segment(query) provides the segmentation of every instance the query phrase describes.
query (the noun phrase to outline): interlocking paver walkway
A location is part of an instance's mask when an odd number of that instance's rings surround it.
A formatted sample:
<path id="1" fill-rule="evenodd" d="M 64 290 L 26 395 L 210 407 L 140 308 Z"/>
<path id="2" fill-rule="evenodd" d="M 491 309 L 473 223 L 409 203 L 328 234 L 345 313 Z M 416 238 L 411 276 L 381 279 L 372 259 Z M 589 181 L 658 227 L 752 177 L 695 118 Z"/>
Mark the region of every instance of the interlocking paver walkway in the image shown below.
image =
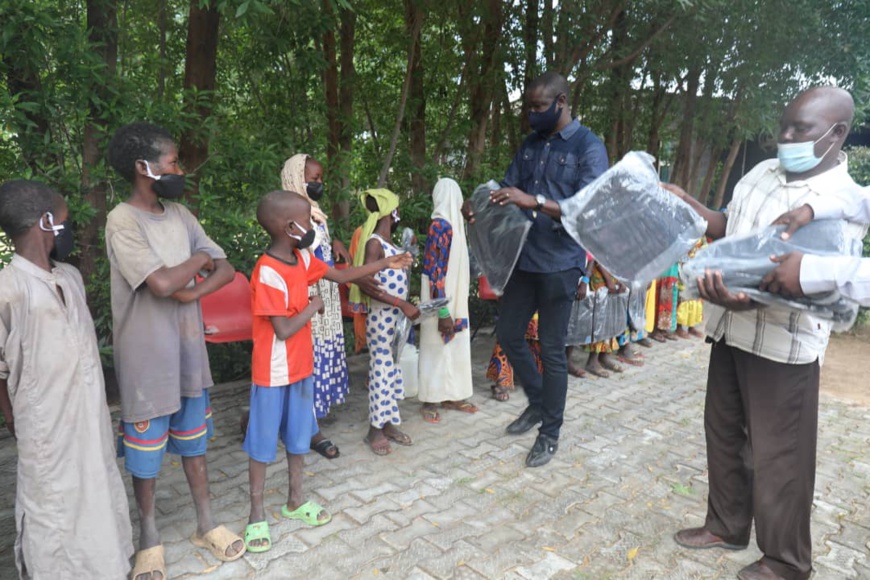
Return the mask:
<path id="1" fill-rule="evenodd" d="M 268 469 L 266 500 L 274 546 L 269 553 L 247 555 L 238 562 L 223 564 L 188 542 L 196 522 L 180 462 L 168 457 L 158 487 L 159 521 L 171 577 L 220 579 L 359 578 L 660 579 L 733 578 L 737 570 L 761 556 L 754 544 L 743 552 L 681 550 L 670 537 L 677 528 L 704 522 L 707 479 L 702 417 L 708 348 L 700 341 L 668 343 L 646 351 L 647 365 L 607 380 L 570 380 L 566 419 L 557 456 L 548 466 L 532 470 L 522 467 L 535 432 L 512 438 L 503 429 L 523 408 L 525 399 L 520 392 L 505 404 L 491 399 L 484 373 L 493 338 L 481 335 L 474 343 L 477 415 L 443 411 L 441 425 L 422 422 L 416 399 L 403 403 L 403 427 L 416 441 L 412 448 L 397 447 L 389 457 L 376 458 L 364 444 L 367 400 L 362 386 L 368 359 L 351 358 L 353 386 L 349 403 L 339 409 L 323 431 L 341 447 L 341 457 L 330 462 L 313 453 L 306 461 L 304 488 L 307 495 L 328 507 L 334 515 L 332 523 L 316 529 L 280 518 L 280 508 L 286 497 L 286 463 L 283 459 Z M 820 434 L 813 529 L 816 579 L 870 578 L 870 409 L 821 397 Z M 210 445 L 209 464 L 214 510 L 220 520 L 241 533 L 248 514 L 247 456 L 242 452 L 237 413 L 249 396 L 246 383 L 217 386 L 212 393 L 217 437 Z M 15 577 L 12 559 L 15 444 L 8 436 L 0 441 L 0 578 Z"/>

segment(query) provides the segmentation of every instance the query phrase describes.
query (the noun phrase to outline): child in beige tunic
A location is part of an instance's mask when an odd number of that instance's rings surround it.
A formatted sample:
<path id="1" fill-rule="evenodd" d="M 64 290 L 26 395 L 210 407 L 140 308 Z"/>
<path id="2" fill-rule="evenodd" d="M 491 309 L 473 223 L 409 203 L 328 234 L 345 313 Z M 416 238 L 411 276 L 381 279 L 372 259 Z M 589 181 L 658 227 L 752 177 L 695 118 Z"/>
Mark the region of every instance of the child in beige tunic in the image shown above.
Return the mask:
<path id="1" fill-rule="evenodd" d="M 49 258 L 62 259 L 72 248 L 72 234 L 63 197 L 44 185 L 27 181 L 11 181 L 0 186 L 0 225 L 16 247 L 12 262 L 0 272 L 0 402 L 7 426 L 18 441 L 15 560 L 22 579 L 88 578 L 123 579 L 130 569 L 129 559 L 133 552 L 127 496 L 115 460 L 112 432 L 94 326 L 87 306 L 81 274 L 73 267 Z"/>

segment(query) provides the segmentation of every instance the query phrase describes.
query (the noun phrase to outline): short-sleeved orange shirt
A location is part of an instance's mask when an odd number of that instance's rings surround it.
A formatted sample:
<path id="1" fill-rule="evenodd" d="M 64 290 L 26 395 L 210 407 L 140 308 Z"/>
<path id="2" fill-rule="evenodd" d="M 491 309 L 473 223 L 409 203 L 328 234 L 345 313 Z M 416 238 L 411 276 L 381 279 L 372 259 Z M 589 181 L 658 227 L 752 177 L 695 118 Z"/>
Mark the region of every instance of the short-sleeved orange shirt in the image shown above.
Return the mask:
<path id="1" fill-rule="evenodd" d="M 267 254 L 259 257 L 251 276 L 253 329 L 252 382 L 258 386 L 269 387 L 289 385 L 313 375 L 313 347 L 311 325 L 310 321 L 295 334 L 282 341 L 277 338 L 271 320 L 273 316 L 292 317 L 301 313 L 309 304 L 308 286 L 313 285 L 327 273 L 329 266 L 304 250 L 295 250 L 297 264 L 290 264 Z"/>

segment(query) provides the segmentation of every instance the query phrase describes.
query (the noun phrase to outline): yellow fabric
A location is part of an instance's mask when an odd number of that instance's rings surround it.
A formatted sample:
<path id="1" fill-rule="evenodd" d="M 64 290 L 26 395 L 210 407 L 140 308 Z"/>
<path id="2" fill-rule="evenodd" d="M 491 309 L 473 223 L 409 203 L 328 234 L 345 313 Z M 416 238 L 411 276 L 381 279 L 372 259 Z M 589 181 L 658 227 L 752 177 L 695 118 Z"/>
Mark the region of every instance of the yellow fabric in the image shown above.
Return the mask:
<path id="1" fill-rule="evenodd" d="M 684 327 L 693 327 L 699 324 L 703 321 L 703 302 L 700 300 L 693 300 L 680 303 L 677 310 L 677 324 Z"/>
<path id="2" fill-rule="evenodd" d="M 657 281 L 654 280 L 647 291 L 645 306 L 645 329 L 647 333 L 651 333 L 655 329 L 656 311 L 656 303 Z"/>
<path id="3" fill-rule="evenodd" d="M 380 219 L 391 214 L 399 206 L 399 197 L 388 189 L 371 189 L 362 192 L 359 197 L 361 205 L 368 211 L 366 207 L 366 198 L 371 197 L 377 202 L 378 212 L 369 212 L 366 222 L 362 226 L 358 250 L 353 257 L 353 265 L 357 267 L 363 265 L 365 261 L 365 247 L 375 230 Z M 369 298 L 364 295 L 356 284 L 351 284 L 349 299 L 352 303 L 369 305 Z"/>

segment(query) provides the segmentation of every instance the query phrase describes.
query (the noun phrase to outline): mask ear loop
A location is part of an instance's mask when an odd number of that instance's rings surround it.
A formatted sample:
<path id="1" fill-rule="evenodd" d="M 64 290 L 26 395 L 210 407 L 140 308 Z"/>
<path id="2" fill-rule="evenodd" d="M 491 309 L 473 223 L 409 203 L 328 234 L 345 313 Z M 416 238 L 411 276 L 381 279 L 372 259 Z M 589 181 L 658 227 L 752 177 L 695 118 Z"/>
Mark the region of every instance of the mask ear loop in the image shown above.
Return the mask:
<path id="1" fill-rule="evenodd" d="M 826 137 L 836 126 L 841 123 L 835 123 L 817 140 L 814 143 L 814 145 Z M 831 150 L 836 143 L 837 142 L 833 142 L 828 148 L 819 159 L 824 159 Z"/>
<path id="2" fill-rule="evenodd" d="M 40 230 L 47 232 L 53 232 L 55 236 L 59 235 L 59 232 L 64 229 L 64 225 L 55 225 L 52 212 L 46 211 L 44 215 L 48 218 L 49 227 L 45 228 L 42 224 L 42 216 L 40 219 L 39 224 Z"/>

